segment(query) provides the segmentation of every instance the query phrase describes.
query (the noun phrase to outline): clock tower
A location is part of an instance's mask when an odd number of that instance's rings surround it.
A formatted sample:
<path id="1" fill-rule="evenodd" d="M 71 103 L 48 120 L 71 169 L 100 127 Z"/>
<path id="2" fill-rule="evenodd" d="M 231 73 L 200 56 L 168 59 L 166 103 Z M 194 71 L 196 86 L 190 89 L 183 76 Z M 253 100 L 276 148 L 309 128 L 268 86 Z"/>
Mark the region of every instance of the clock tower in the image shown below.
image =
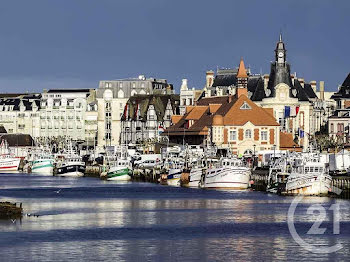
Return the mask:
<path id="1" fill-rule="evenodd" d="M 282 36 L 280 33 L 279 40 L 277 43 L 275 51 L 275 57 L 277 64 L 282 65 L 286 62 L 286 54 L 287 50 L 285 49 L 285 45 L 283 41 L 282 40 Z"/>

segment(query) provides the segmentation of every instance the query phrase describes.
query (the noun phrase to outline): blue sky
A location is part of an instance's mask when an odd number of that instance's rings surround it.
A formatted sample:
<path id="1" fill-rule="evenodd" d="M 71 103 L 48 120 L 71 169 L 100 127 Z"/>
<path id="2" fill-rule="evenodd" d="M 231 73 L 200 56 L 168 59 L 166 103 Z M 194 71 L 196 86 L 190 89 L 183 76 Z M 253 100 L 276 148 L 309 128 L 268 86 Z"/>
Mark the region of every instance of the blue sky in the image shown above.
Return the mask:
<path id="1" fill-rule="evenodd" d="M 0 92 L 29 91 L 40 91 L 44 88 L 97 88 L 99 80 L 133 77 L 143 74 L 148 77 L 165 78 L 178 89 L 182 78 L 187 78 L 191 87 L 202 88 L 205 81 L 205 71 L 219 67 L 237 67 L 240 57 L 244 57 L 245 64 L 250 66 L 253 73 L 269 73 L 270 63 L 274 58 L 274 49 L 281 29 L 287 49 L 287 59 L 291 64 L 292 72 L 308 80 L 325 80 L 326 90 L 336 90 L 350 71 L 349 60 L 350 27 L 349 20 L 350 1 L 247 1 L 219 0 L 213 1 L 167 0 L 1 0 L 0 15 Z"/>

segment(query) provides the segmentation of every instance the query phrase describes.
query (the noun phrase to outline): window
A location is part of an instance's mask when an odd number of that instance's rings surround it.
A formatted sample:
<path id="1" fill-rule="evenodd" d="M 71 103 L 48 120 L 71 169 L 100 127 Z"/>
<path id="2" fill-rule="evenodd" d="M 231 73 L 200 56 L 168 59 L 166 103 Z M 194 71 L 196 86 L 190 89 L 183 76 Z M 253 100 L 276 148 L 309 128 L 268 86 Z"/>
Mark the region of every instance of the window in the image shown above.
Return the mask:
<path id="1" fill-rule="evenodd" d="M 263 141 L 267 141 L 268 139 L 268 132 L 266 131 L 261 131 L 261 140 Z"/>
<path id="2" fill-rule="evenodd" d="M 331 123 L 331 133 L 334 133 L 334 125 L 335 124 Z"/>
<path id="3" fill-rule="evenodd" d="M 150 115 L 149 118 L 149 120 L 154 120 L 154 115 Z"/>
<path id="4" fill-rule="evenodd" d="M 105 85 L 106 88 L 111 88 L 112 87 L 112 83 L 110 82 L 106 82 Z"/>
<path id="5" fill-rule="evenodd" d="M 240 108 L 240 109 L 247 110 L 251 109 L 251 108 L 245 101 Z"/>
<path id="6" fill-rule="evenodd" d="M 246 139 L 250 139 L 251 137 L 251 130 L 249 129 L 248 128 L 245 132 L 245 137 Z"/>
<path id="7" fill-rule="evenodd" d="M 121 81 L 119 84 L 120 89 L 121 88 L 123 87 L 123 83 Z"/>
<path id="8" fill-rule="evenodd" d="M 134 88 L 136 87 L 136 83 L 134 81 L 132 84 L 133 89 Z"/>
<path id="9" fill-rule="evenodd" d="M 141 84 L 142 89 L 143 88 L 145 87 L 145 83 L 143 81 Z"/>
<path id="10" fill-rule="evenodd" d="M 229 136 L 231 141 L 233 141 L 237 139 L 237 135 L 236 131 L 232 131 L 232 130 L 229 132 L 230 136 Z"/>
<path id="11" fill-rule="evenodd" d="M 120 103 L 120 109 L 123 109 L 123 103 Z"/>

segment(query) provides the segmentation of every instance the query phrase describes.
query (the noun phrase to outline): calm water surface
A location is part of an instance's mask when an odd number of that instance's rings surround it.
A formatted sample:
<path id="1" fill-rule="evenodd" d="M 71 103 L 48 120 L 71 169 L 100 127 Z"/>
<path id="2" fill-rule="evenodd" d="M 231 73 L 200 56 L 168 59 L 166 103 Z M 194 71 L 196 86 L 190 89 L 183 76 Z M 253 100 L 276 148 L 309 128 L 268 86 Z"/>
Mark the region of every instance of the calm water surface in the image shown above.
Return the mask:
<path id="1" fill-rule="evenodd" d="M 341 207 L 339 235 L 333 235 L 331 228 L 333 224 L 333 216 L 330 211 L 321 226 L 327 228 L 325 235 L 306 235 L 318 214 L 307 214 L 307 209 L 313 204 L 319 204 L 328 209 L 335 201 L 329 198 L 308 197 L 303 200 L 296 210 L 294 218 L 297 231 L 305 241 L 314 245 L 326 247 L 339 243 L 344 246 L 340 251 L 330 254 L 314 254 L 301 248 L 292 238 L 287 225 L 287 213 L 291 202 L 294 198 L 276 196 L 259 192 L 241 191 L 221 191 L 181 188 L 164 186 L 148 183 L 124 183 L 101 181 L 94 178 L 83 178 L 75 179 L 22 174 L 0 174 L 0 201 L 5 200 L 23 203 L 24 212 L 39 215 L 39 217 L 24 216 L 22 220 L 10 221 L 0 220 L 0 261 L 183 261 L 269 261 L 273 260 L 318 261 L 348 260 L 350 243 L 350 202 L 345 200 L 337 200 Z"/>

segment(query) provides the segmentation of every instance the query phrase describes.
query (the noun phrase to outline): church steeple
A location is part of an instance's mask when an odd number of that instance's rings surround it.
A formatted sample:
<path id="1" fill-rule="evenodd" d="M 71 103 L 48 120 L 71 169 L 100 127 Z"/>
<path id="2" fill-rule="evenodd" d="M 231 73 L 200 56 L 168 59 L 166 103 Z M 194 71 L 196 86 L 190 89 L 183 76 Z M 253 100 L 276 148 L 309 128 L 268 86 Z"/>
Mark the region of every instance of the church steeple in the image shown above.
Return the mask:
<path id="1" fill-rule="evenodd" d="M 280 33 L 279 37 L 279 41 L 277 43 L 275 51 L 275 60 L 277 63 L 281 65 L 285 63 L 286 61 L 286 55 L 287 49 L 286 51 L 285 45 L 282 39 L 282 33 Z"/>

